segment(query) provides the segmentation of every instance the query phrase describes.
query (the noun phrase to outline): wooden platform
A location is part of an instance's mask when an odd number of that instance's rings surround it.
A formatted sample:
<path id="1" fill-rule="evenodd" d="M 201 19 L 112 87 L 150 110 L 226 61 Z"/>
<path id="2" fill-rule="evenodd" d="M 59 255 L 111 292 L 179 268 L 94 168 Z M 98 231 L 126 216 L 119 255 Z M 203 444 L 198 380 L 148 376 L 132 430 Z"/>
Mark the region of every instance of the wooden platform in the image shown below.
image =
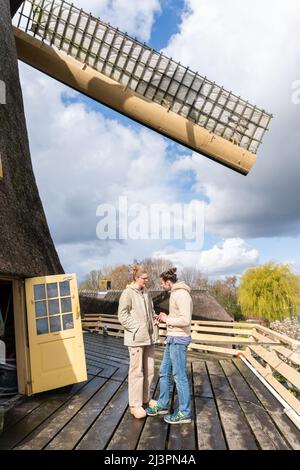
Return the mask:
<path id="1" fill-rule="evenodd" d="M 151 417 L 141 420 L 134 419 L 128 412 L 127 379 L 128 363 L 128 351 L 123 345 L 122 339 L 89 333 L 84 334 L 89 377 L 87 382 L 27 398 L 5 414 L 4 429 L 0 437 L 0 449 L 112 449 L 188 450 L 221 449 L 300 449 L 300 432 L 285 414 L 282 406 L 246 366 L 238 359 L 206 360 L 198 353 L 189 354 L 188 367 L 191 386 L 193 413 L 193 423 L 189 425 L 169 425 L 164 422 L 162 416 Z M 157 397 L 158 387 L 158 369 L 163 350 L 157 349 L 157 371 L 153 386 L 153 395 Z M 175 391 L 173 397 L 173 407 L 177 399 Z"/>

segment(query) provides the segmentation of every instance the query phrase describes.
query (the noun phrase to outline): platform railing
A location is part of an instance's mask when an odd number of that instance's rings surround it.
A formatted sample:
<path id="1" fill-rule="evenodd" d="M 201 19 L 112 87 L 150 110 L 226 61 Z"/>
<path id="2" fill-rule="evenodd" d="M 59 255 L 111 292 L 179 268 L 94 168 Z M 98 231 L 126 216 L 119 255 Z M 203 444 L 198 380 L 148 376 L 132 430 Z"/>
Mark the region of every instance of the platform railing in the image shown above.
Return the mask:
<path id="1" fill-rule="evenodd" d="M 300 416 L 300 342 L 280 333 L 274 331 L 259 324 L 243 322 L 224 322 L 202 321 L 193 320 L 191 328 L 192 332 L 192 342 L 188 349 L 192 351 L 200 351 L 209 358 L 210 354 L 243 359 L 250 366 L 282 397 L 295 413 Z M 82 320 L 83 329 L 110 336 L 124 337 L 124 328 L 120 323 L 116 315 L 85 314 Z M 161 345 L 164 344 L 166 333 L 166 324 L 159 324 L 159 336 Z"/>

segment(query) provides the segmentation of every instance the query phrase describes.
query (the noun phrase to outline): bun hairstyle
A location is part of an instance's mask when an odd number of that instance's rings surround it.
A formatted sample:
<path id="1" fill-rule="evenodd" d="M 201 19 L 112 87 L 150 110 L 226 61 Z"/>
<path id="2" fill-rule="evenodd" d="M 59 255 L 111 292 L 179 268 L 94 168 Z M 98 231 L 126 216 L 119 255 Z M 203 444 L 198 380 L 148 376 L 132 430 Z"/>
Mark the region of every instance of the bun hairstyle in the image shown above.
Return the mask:
<path id="1" fill-rule="evenodd" d="M 165 282 L 167 281 L 171 281 L 172 283 L 176 283 L 177 281 L 177 277 L 176 273 L 177 269 L 175 266 L 174 268 L 172 268 L 163 272 L 160 276 Z"/>
<path id="2" fill-rule="evenodd" d="M 132 266 L 132 273 L 133 281 L 135 281 L 137 277 L 142 276 L 140 275 L 147 273 L 142 265 L 137 265 L 137 264 Z"/>

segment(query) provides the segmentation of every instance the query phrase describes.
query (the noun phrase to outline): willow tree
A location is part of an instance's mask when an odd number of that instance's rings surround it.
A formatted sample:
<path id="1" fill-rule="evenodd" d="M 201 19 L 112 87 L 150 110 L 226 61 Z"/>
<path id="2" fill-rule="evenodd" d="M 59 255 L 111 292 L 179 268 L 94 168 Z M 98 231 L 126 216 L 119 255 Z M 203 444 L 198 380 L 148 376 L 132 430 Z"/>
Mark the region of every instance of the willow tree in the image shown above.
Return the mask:
<path id="1" fill-rule="evenodd" d="M 287 264 L 278 264 L 271 262 L 257 267 L 248 269 L 242 276 L 238 293 L 238 297 L 243 315 L 248 318 L 258 318 L 269 322 L 295 316 L 300 303 L 300 282 L 298 277 L 292 272 L 291 267 Z"/>

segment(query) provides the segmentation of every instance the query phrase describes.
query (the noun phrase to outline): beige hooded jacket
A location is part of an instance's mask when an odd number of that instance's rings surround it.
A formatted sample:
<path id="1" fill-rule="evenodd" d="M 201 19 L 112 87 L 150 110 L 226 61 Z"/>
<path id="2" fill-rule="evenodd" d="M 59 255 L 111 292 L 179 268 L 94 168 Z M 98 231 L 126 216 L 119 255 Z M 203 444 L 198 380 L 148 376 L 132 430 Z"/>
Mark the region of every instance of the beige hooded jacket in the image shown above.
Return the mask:
<path id="1" fill-rule="evenodd" d="M 191 288 L 182 281 L 176 283 L 172 286 L 169 305 L 169 314 L 166 321 L 167 329 L 167 336 L 191 336 L 191 323 L 193 308 L 193 304 L 192 299 L 190 294 Z"/>
<path id="2" fill-rule="evenodd" d="M 146 289 L 138 289 L 133 283 L 128 285 L 122 293 L 119 301 L 118 316 L 120 322 L 124 327 L 124 344 L 127 346 L 144 346 L 154 344 L 158 341 L 158 327 L 154 323 L 154 313 L 153 303 L 149 293 Z"/>

